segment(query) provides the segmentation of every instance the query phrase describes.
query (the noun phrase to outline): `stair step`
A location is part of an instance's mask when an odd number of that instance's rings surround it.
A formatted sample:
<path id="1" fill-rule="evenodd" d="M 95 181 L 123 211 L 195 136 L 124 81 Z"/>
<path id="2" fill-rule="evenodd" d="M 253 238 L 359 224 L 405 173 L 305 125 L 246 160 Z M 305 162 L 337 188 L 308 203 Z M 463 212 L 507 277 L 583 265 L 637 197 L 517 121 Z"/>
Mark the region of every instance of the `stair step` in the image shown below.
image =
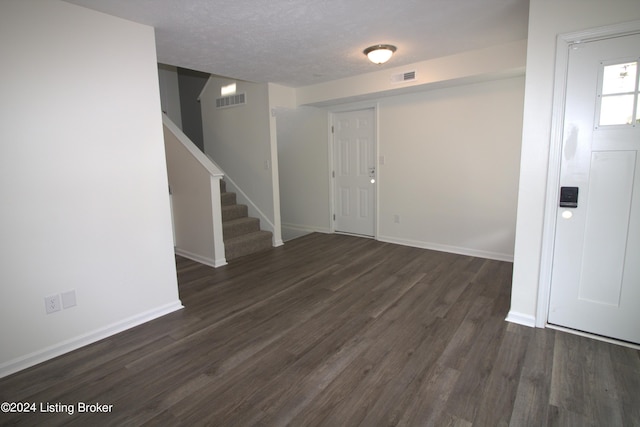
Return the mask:
<path id="1" fill-rule="evenodd" d="M 272 233 L 268 231 L 257 231 L 245 234 L 225 241 L 225 257 L 227 261 L 246 255 L 268 249 L 272 247 Z"/>
<path id="2" fill-rule="evenodd" d="M 236 199 L 236 193 L 230 192 L 222 192 L 221 195 L 221 206 L 228 206 L 237 204 Z"/>
<path id="3" fill-rule="evenodd" d="M 226 181 L 220 180 L 220 184 L 222 216 L 223 237 L 225 249 L 225 257 L 227 261 L 246 255 L 268 249 L 272 247 L 273 234 L 268 231 L 260 231 L 260 219 L 248 217 L 248 206 L 241 204 L 237 204 L 237 200 L 236 193 L 226 191 Z"/>
<path id="4" fill-rule="evenodd" d="M 222 206 L 222 222 L 228 221 L 248 216 L 248 207 L 245 205 L 234 204 L 236 205 Z"/>
<path id="5" fill-rule="evenodd" d="M 230 239 L 237 237 L 243 234 L 251 233 L 260 230 L 260 222 L 259 218 L 247 217 L 240 218 L 223 222 L 223 237 L 225 242 Z"/>

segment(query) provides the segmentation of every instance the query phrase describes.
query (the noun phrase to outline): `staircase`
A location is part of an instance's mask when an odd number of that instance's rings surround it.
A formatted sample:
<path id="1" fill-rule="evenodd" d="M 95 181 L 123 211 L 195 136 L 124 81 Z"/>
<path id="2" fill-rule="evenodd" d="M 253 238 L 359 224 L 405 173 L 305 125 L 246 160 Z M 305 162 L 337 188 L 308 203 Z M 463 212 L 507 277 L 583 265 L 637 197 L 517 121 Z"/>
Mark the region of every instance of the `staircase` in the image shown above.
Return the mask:
<path id="1" fill-rule="evenodd" d="M 268 249 L 272 247 L 272 233 L 268 231 L 264 231 L 260 230 L 260 220 L 257 218 L 248 217 L 248 209 L 246 205 L 237 204 L 236 199 L 236 193 L 226 191 L 226 182 L 221 179 L 220 184 L 222 216 L 223 237 L 225 248 L 225 257 L 227 261 L 246 255 Z"/>

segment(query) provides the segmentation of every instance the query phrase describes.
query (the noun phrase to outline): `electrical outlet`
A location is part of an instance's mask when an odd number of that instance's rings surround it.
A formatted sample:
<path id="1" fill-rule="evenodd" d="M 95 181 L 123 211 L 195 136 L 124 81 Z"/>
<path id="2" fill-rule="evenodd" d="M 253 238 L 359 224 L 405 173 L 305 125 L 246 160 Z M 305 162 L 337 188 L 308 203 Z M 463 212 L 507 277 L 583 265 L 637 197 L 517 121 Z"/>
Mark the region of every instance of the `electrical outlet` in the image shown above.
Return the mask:
<path id="1" fill-rule="evenodd" d="M 45 303 L 46 314 L 50 314 L 61 310 L 60 297 L 59 293 L 55 295 L 52 296 L 44 297 Z"/>
<path id="2" fill-rule="evenodd" d="M 400 223 L 400 216 L 396 214 L 395 216 L 394 214 L 394 223 L 398 223 L 396 224 Z"/>

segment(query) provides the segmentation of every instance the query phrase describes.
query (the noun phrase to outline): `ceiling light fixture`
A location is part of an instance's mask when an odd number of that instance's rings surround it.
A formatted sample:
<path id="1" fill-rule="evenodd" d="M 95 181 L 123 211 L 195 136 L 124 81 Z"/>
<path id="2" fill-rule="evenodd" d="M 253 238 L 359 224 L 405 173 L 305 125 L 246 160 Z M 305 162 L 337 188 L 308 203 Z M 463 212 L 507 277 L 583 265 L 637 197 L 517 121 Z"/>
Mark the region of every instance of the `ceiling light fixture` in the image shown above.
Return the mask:
<path id="1" fill-rule="evenodd" d="M 386 44 L 381 44 L 367 47 L 363 52 L 368 58 L 372 62 L 376 64 L 382 64 L 388 61 L 397 49 L 395 46 Z"/>

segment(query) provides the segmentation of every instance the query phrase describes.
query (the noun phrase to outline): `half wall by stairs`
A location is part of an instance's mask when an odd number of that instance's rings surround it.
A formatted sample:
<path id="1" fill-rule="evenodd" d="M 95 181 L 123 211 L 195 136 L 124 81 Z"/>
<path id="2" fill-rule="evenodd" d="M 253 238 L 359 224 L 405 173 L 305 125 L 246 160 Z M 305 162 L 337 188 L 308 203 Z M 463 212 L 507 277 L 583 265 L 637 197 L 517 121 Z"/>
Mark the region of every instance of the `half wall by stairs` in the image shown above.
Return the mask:
<path id="1" fill-rule="evenodd" d="M 226 191 L 226 182 L 222 180 L 225 174 L 212 160 L 198 149 L 189 139 L 167 116 L 163 115 L 165 147 L 174 233 L 175 253 L 213 267 L 223 266 L 230 260 L 269 248 L 273 246 L 273 232 L 260 230 L 260 219 L 248 217 L 249 206 L 237 203 L 236 193 Z"/>
<path id="2" fill-rule="evenodd" d="M 226 191 L 226 182 L 221 179 L 220 184 L 223 237 L 225 249 L 225 256 L 227 261 L 246 255 L 262 251 L 271 248 L 273 236 L 270 231 L 264 231 L 260 229 L 260 220 L 257 218 L 248 217 L 248 206 L 236 203 L 236 193 Z"/>

